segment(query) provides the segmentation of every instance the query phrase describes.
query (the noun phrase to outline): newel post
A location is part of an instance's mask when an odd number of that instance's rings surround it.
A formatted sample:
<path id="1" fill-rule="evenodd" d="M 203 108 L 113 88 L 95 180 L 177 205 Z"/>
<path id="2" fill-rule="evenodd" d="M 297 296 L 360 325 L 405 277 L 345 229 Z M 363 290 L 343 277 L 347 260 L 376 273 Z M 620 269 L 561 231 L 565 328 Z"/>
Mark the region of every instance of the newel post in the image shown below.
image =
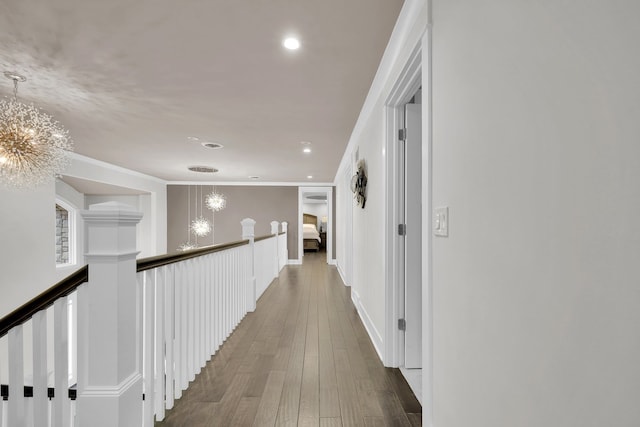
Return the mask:
<path id="1" fill-rule="evenodd" d="M 279 273 L 279 246 L 278 248 L 279 240 L 278 236 L 279 222 L 277 221 L 273 221 L 270 223 L 271 227 L 271 234 L 275 236 L 274 241 L 274 261 L 273 278 L 278 277 Z"/>
<path id="2" fill-rule="evenodd" d="M 117 202 L 108 202 L 91 205 L 89 209 L 81 212 L 86 227 L 87 245 L 86 261 L 89 265 L 89 283 L 78 290 L 78 390 L 77 425 L 102 427 L 142 425 L 142 392 L 141 357 L 138 353 L 138 343 L 142 336 L 139 327 L 136 276 L 136 227 L 143 215 L 131 207 Z"/>
<path id="3" fill-rule="evenodd" d="M 255 311 L 256 305 L 256 287 L 255 264 L 255 245 L 254 241 L 255 233 L 255 227 L 256 221 L 250 218 L 246 218 L 241 221 L 242 229 L 242 239 L 248 239 L 250 248 L 249 279 L 247 284 L 248 288 L 248 292 L 247 292 L 249 300 L 248 307 L 248 311 L 252 312 Z"/>

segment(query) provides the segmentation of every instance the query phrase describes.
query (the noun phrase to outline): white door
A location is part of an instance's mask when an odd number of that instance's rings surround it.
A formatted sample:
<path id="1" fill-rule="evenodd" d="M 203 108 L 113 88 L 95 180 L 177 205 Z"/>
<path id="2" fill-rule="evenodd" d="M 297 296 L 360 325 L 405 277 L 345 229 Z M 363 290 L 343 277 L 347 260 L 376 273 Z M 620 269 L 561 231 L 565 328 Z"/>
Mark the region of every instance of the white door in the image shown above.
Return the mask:
<path id="1" fill-rule="evenodd" d="M 405 162 L 404 208 L 406 229 L 404 250 L 405 260 L 405 290 L 404 294 L 405 300 L 405 368 L 421 368 L 422 364 L 422 205 L 422 178 L 421 174 L 422 160 L 421 146 L 422 142 L 421 115 L 421 104 L 406 104 L 405 109 L 405 142 L 404 146 Z"/>

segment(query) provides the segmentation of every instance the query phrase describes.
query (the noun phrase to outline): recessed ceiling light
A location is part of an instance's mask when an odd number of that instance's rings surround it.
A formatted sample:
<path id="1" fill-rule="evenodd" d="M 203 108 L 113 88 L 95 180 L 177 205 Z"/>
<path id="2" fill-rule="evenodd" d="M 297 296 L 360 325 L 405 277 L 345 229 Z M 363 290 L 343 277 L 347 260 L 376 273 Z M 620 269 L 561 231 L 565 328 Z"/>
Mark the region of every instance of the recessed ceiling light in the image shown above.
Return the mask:
<path id="1" fill-rule="evenodd" d="M 260 179 L 260 176 L 250 176 L 247 178 L 254 180 Z"/>
<path id="2" fill-rule="evenodd" d="M 192 166 L 188 167 L 188 170 L 195 172 L 204 173 L 215 173 L 219 171 L 218 169 L 212 167 L 206 166 Z"/>
<path id="3" fill-rule="evenodd" d="M 311 153 L 311 148 L 307 147 L 303 149 L 303 152 L 306 153 Z"/>
<path id="4" fill-rule="evenodd" d="M 188 139 L 195 142 L 199 142 L 200 140 L 200 138 L 193 136 L 188 136 L 187 139 Z"/>
<path id="5" fill-rule="evenodd" d="M 283 46 L 287 49 L 291 50 L 295 50 L 299 49 L 300 45 L 300 41 L 296 38 L 294 37 L 286 37 L 283 42 Z"/>
<path id="6" fill-rule="evenodd" d="M 224 147 L 223 145 L 218 143 L 212 142 L 202 142 L 201 145 L 206 148 L 213 149 L 219 149 Z"/>
<path id="7" fill-rule="evenodd" d="M 307 177 L 308 179 L 312 179 L 314 177 L 312 175 L 308 175 Z"/>

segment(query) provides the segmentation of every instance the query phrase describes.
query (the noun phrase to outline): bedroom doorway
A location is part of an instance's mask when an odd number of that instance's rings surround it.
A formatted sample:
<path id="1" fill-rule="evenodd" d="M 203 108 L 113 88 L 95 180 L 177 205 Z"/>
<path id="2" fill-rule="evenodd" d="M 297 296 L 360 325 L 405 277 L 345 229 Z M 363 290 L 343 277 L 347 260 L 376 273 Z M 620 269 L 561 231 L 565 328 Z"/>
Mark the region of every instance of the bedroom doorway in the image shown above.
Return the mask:
<path id="1" fill-rule="evenodd" d="M 334 227 L 333 208 L 333 187 L 299 187 L 299 224 L 298 228 L 299 252 L 299 262 L 302 263 L 305 252 L 315 252 L 326 253 L 326 259 L 328 264 L 332 264 L 333 256 Z"/>

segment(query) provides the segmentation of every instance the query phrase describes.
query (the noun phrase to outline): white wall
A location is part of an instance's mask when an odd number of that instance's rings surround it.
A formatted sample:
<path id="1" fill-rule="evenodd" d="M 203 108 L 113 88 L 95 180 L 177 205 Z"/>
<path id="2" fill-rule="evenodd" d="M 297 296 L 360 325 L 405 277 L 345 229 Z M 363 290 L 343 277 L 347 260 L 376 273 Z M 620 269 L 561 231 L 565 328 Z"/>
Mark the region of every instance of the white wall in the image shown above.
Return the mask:
<path id="1" fill-rule="evenodd" d="M 387 204 L 385 192 L 386 173 L 385 168 L 385 103 L 405 64 L 420 41 L 427 24 L 427 13 L 426 2 L 419 0 L 406 0 L 393 35 L 353 132 L 335 180 L 336 190 L 341 197 L 337 197 L 337 224 L 346 223 L 346 215 L 352 213 L 352 252 L 353 256 L 352 271 L 347 271 L 349 256 L 339 252 L 349 250 L 349 244 L 339 239 L 338 256 L 338 267 L 345 280 L 351 279 L 352 298 L 379 354 L 383 354 L 385 339 L 385 283 L 386 267 L 385 262 L 385 211 Z M 365 159 L 368 179 L 366 208 L 362 210 L 354 201 L 349 187 L 351 171 L 356 171 L 351 162 L 357 150 L 360 159 Z"/>
<path id="2" fill-rule="evenodd" d="M 640 269 L 640 56 L 638 52 L 640 3 L 623 0 L 543 2 L 496 0 L 482 2 L 434 0 L 433 5 L 433 124 L 434 206 L 450 206 L 450 238 L 434 241 L 435 360 L 435 425 L 440 427 L 469 426 L 640 426 Z"/>
<path id="3" fill-rule="evenodd" d="M 0 187 L 0 318 L 9 313 L 53 284 L 55 277 L 55 191 L 53 182 L 34 190 L 7 190 Z"/>
<path id="4" fill-rule="evenodd" d="M 640 331 L 640 269 L 640 119 L 640 56 L 638 52 L 640 3 L 620 0 L 604 2 L 536 2 L 493 0 L 484 2 L 433 0 L 433 206 L 450 206 L 450 237 L 433 239 L 433 385 L 433 408 L 423 421 L 438 427 L 549 426 L 637 426 L 640 421 Z M 379 240 L 366 233 L 384 226 L 381 179 L 382 172 L 383 108 L 378 101 L 355 128 L 350 150 L 358 146 L 369 167 L 369 199 L 366 210 L 354 210 L 354 287 L 373 324 L 381 328 L 382 276 L 374 267 L 382 262 Z M 393 64 L 404 64 L 404 52 L 398 48 Z"/>

